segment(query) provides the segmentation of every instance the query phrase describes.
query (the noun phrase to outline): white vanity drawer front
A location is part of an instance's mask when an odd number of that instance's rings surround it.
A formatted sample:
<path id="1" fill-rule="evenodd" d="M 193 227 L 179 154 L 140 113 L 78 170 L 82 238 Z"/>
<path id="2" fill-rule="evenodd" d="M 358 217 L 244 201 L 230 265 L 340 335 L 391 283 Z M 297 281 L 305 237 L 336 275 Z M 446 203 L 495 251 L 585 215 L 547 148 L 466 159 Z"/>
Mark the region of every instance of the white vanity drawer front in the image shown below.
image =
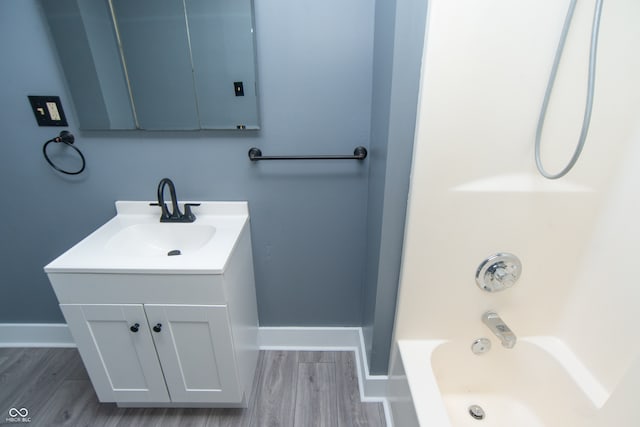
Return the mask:
<path id="1" fill-rule="evenodd" d="M 52 283 L 60 304 L 134 304 L 138 303 L 177 304 L 226 304 L 227 298 L 224 283 L 224 275 L 177 275 L 109 274 L 49 273 L 49 278 Z"/>

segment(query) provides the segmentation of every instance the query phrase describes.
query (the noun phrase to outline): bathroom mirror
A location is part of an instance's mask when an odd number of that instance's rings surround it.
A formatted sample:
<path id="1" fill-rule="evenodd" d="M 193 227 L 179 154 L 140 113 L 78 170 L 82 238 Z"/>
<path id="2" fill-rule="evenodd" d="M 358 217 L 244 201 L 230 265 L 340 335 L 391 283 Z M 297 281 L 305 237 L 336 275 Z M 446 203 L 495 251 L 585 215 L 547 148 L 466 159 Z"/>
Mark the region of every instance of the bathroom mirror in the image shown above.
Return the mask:
<path id="1" fill-rule="evenodd" d="M 42 5 L 75 106 L 81 129 L 92 130 L 121 129 L 168 130 L 223 129 L 259 129 L 252 0 L 39 0 Z"/>

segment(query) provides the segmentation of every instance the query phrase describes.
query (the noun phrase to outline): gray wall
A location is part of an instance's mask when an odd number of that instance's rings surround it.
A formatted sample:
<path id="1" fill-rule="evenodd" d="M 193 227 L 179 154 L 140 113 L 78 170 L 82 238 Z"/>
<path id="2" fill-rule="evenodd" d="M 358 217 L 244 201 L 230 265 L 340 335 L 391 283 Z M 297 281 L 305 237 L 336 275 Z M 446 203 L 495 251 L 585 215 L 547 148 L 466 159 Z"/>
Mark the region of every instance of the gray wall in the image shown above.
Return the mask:
<path id="1" fill-rule="evenodd" d="M 246 156 L 250 146 L 259 146 L 265 154 L 350 153 L 356 145 L 369 145 L 372 75 L 374 0 L 323 1 L 255 0 L 262 125 L 260 132 L 78 132 L 76 117 L 46 27 L 35 0 L 3 0 L 0 4 L 0 35 L 3 64 L 0 68 L 2 152 L 0 158 L 4 213 L 0 226 L 0 322 L 60 322 L 64 320 L 41 267 L 114 215 L 114 200 L 153 200 L 158 180 L 166 175 L 176 182 L 179 198 L 198 200 L 249 200 L 251 214 L 260 322 L 265 325 L 361 325 L 362 319 L 369 162 L 267 162 L 252 164 Z M 28 94 L 60 95 L 77 143 L 87 158 L 87 172 L 76 178 L 61 176 L 46 165 L 41 152 L 43 142 L 57 134 L 58 128 L 38 128 L 27 101 Z"/>
<path id="2" fill-rule="evenodd" d="M 381 232 L 383 221 L 384 193 L 386 173 L 387 151 L 389 132 L 389 124 L 390 104 L 393 64 L 396 0 L 376 2 L 375 22 L 371 125 L 369 184 L 368 195 L 367 239 L 365 282 L 368 286 L 363 287 L 363 330 L 364 340 L 370 367 L 378 357 L 374 356 L 374 343 L 379 335 L 379 330 L 374 328 L 376 320 L 376 306 L 377 290 L 379 286 L 378 276 L 379 260 L 381 248 Z M 394 300 L 386 302 L 390 305 L 395 304 Z M 376 363 L 382 365 L 384 361 Z"/>
<path id="3" fill-rule="evenodd" d="M 391 344 L 399 279 L 405 220 L 416 116 L 418 93 L 427 7 L 427 0 L 397 0 L 376 3 L 374 67 L 372 99 L 371 164 L 369 175 L 368 221 L 367 226 L 368 243 L 363 302 L 363 329 L 370 371 L 375 374 L 386 373 L 389 359 L 389 349 Z"/>
<path id="4" fill-rule="evenodd" d="M 35 0 L 5 0 L 0 3 L 0 33 L 4 66 L 0 68 L 2 87 L 0 127 L 4 147 L 0 159 L 0 178 L 4 184 L 5 215 L 0 223 L 0 323 L 62 322 L 63 318 L 41 267 L 114 215 L 114 200 L 153 200 L 158 180 L 166 175 L 176 182 L 180 199 L 248 200 L 250 204 L 260 321 L 262 325 L 333 326 L 363 325 L 371 372 L 386 373 L 394 316 L 415 118 L 426 0 L 331 0 L 327 2 L 298 2 L 294 0 L 255 0 L 262 131 L 254 132 L 78 132 L 76 116 L 45 23 Z M 26 98 L 29 94 L 60 95 L 79 146 L 87 156 L 87 171 L 77 178 L 62 176 L 47 166 L 40 151 L 44 141 L 56 135 L 59 129 L 37 127 Z M 256 145 L 266 154 L 351 153 L 356 144 L 369 147 L 370 156 L 365 162 L 248 162 L 247 150 Z"/>

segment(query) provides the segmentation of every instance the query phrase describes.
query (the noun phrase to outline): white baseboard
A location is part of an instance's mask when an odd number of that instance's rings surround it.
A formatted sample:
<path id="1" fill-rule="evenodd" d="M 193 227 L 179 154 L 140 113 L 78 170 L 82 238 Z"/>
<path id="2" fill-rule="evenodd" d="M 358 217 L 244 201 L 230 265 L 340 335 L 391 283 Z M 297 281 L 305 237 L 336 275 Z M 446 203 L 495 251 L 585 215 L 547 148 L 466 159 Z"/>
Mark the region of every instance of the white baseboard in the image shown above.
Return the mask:
<path id="1" fill-rule="evenodd" d="M 6 324 L 0 324 L 0 347 L 76 347 L 66 323 L 54 324 L 28 323 L 29 324 Z"/>
<path id="2" fill-rule="evenodd" d="M 385 413 L 388 414 L 386 394 L 387 375 L 370 375 L 366 355 L 362 329 L 358 327 L 259 327 L 259 346 L 261 350 L 318 351 L 354 351 L 361 399 L 364 402 L 382 402 L 385 407 Z M 76 347 L 75 343 L 66 324 L 37 324 L 0 324 L 0 347 Z"/>

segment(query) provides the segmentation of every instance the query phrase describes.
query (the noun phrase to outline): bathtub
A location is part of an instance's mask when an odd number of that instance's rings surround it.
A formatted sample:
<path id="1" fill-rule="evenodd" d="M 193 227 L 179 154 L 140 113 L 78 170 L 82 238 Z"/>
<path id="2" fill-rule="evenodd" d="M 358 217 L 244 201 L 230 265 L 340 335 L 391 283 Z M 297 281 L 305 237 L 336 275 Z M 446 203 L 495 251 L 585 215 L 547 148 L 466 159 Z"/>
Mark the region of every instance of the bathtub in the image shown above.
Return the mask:
<path id="1" fill-rule="evenodd" d="M 470 350 L 471 341 L 405 340 L 398 341 L 390 372 L 389 400 L 395 425 L 399 427 L 419 426 L 426 427 L 571 427 L 597 426 L 598 412 L 609 398 L 609 393 L 560 339 L 553 337 L 521 337 L 513 349 L 504 349 L 494 341 L 493 348 L 485 354 L 476 355 Z M 474 419 L 468 412 L 471 405 L 478 405 L 486 412 L 483 420 Z"/>

